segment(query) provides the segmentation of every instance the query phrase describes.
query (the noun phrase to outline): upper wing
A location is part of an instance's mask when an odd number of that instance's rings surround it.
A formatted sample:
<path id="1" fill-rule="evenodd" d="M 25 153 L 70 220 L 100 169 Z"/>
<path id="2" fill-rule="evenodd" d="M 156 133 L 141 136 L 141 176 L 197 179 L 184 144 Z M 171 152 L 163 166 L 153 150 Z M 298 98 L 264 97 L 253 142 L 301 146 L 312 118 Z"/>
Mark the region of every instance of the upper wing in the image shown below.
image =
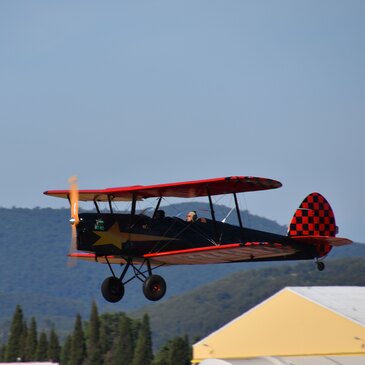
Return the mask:
<path id="1" fill-rule="evenodd" d="M 190 198 L 212 195 L 218 195 L 272 189 L 281 187 L 281 183 L 271 179 L 256 177 L 250 177 L 234 176 L 230 177 L 202 180 L 164 184 L 144 186 L 139 185 L 135 186 L 92 190 L 79 190 L 79 200 L 84 201 L 107 201 L 110 199 L 114 201 L 130 201 L 134 199 L 141 200 L 153 197 L 167 197 Z M 48 190 L 43 194 L 67 199 L 69 195 L 69 190 Z"/>

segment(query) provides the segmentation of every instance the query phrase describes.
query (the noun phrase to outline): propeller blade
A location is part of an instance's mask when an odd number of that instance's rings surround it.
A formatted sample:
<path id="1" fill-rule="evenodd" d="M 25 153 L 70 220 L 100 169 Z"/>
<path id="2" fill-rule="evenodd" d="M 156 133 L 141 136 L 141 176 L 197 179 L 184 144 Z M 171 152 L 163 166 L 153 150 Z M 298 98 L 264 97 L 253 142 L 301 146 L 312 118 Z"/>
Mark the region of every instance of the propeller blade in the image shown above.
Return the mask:
<path id="1" fill-rule="evenodd" d="M 76 228 L 79 223 L 79 195 L 77 182 L 77 178 L 78 177 L 74 176 L 69 179 L 70 189 L 70 193 L 69 195 L 71 215 L 70 221 L 71 225 L 72 233 L 70 249 L 70 253 L 77 251 L 77 235 Z M 68 265 L 70 267 L 75 266 L 76 260 L 69 256 Z"/>
<path id="2" fill-rule="evenodd" d="M 77 182 L 77 178 L 78 177 L 74 176 L 69 179 L 70 187 L 70 198 L 71 216 L 70 223 L 75 226 L 79 223 L 79 216 L 78 212 L 79 208 L 79 195 Z"/>

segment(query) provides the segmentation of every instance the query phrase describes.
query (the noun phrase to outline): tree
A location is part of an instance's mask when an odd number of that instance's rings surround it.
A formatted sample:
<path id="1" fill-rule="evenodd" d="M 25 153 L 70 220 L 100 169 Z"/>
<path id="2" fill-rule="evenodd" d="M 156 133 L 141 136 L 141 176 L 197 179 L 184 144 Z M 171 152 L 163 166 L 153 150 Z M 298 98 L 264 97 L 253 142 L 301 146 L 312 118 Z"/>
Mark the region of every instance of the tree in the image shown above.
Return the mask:
<path id="1" fill-rule="evenodd" d="M 36 353 L 38 344 L 38 340 L 37 327 L 36 321 L 34 317 L 32 317 L 29 329 L 28 328 L 28 333 L 26 342 L 25 347 L 25 360 L 27 361 L 31 361 L 36 360 Z"/>
<path id="2" fill-rule="evenodd" d="M 5 362 L 6 350 L 6 345 L 2 345 L 1 347 L 0 345 L 0 363 Z"/>
<path id="3" fill-rule="evenodd" d="M 160 350 L 157 354 L 152 364 L 155 365 L 190 365 L 191 359 L 191 352 L 189 342 L 187 337 L 176 337 L 165 344 Z"/>
<path id="4" fill-rule="evenodd" d="M 44 361 L 48 360 L 48 342 L 46 333 L 43 330 L 40 335 L 37 348 L 36 359 L 38 361 Z"/>
<path id="5" fill-rule="evenodd" d="M 131 321 L 126 315 L 122 314 L 119 320 L 119 329 L 118 333 L 115 337 L 111 350 L 108 355 L 107 359 L 107 363 L 113 365 L 128 365 L 132 363 L 133 357 L 133 337 L 132 332 Z"/>
<path id="6" fill-rule="evenodd" d="M 169 343 L 166 344 L 160 348 L 154 359 L 152 363 L 152 365 L 169 365 L 170 347 Z"/>
<path id="7" fill-rule="evenodd" d="M 50 333 L 48 347 L 48 360 L 52 361 L 53 362 L 59 362 L 60 358 L 60 347 L 58 337 L 53 328 Z"/>
<path id="8" fill-rule="evenodd" d="M 66 339 L 62 347 L 61 354 L 61 364 L 64 365 L 69 365 L 71 357 L 72 340 L 72 336 L 70 334 Z"/>
<path id="9" fill-rule="evenodd" d="M 28 333 L 28 328 L 26 320 L 24 318 L 23 323 L 23 327 L 21 337 L 19 341 L 20 352 L 20 356 L 19 356 L 22 360 L 23 361 L 27 361 L 26 356 L 26 345 Z"/>
<path id="10" fill-rule="evenodd" d="M 89 324 L 88 331 L 87 356 L 86 365 L 100 365 L 102 356 L 101 357 L 100 344 L 100 322 L 97 307 L 95 301 L 93 301 L 92 306 Z"/>
<path id="11" fill-rule="evenodd" d="M 171 341 L 171 343 L 169 355 L 169 364 L 174 365 L 190 365 L 191 361 L 191 352 L 189 342 L 187 337 L 177 337 Z"/>
<path id="12" fill-rule="evenodd" d="M 74 329 L 72 337 L 70 357 L 69 364 L 72 365 L 82 365 L 86 357 L 86 351 L 85 338 L 82 326 L 81 316 L 78 314 L 75 321 Z"/>
<path id="13" fill-rule="evenodd" d="M 23 314 L 22 308 L 18 305 L 17 306 L 12 320 L 9 339 L 5 358 L 7 362 L 12 362 L 17 361 L 17 359 L 21 357 L 21 351 L 22 353 L 21 344 L 24 329 Z"/>
<path id="14" fill-rule="evenodd" d="M 145 314 L 142 321 L 138 334 L 132 365 L 150 365 L 153 358 L 151 333 L 150 329 L 149 318 L 147 314 Z"/>

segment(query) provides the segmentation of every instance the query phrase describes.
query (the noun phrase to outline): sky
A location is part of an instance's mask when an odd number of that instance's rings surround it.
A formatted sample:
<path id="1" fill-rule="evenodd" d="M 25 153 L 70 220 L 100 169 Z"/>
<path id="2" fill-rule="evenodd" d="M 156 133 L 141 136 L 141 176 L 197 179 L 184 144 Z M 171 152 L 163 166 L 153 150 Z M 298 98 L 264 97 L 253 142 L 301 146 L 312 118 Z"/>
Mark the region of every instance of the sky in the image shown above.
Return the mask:
<path id="1" fill-rule="evenodd" d="M 81 189 L 154 184 L 237 175 L 266 177 L 282 181 L 282 189 L 244 194 L 245 210 L 287 225 L 295 210 L 307 194 L 317 190 L 325 196 L 334 209 L 341 235 L 363 243 L 365 160 L 363 145 L 365 137 L 365 2 L 352 0 L 291 1 L 200 0 L 168 1 L 119 0 L 101 1 L 2 0 L 0 4 L 0 126 L 1 186 L 0 207 L 67 207 L 66 201 L 42 195 L 46 189 L 68 189 L 68 177 L 77 175 Z"/>

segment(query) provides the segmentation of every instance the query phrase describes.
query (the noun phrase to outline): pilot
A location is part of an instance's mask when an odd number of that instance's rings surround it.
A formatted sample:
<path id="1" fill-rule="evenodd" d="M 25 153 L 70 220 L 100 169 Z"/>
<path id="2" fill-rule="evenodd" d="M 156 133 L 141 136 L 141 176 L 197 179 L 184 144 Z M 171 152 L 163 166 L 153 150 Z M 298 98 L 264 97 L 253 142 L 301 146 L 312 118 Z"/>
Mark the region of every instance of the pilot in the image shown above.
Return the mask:
<path id="1" fill-rule="evenodd" d="M 186 217 L 186 221 L 189 222 L 195 222 L 197 219 L 198 218 L 197 215 L 196 211 L 191 211 L 187 213 Z"/>
<path id="2" fill-rule="evenodd" d="M 164 210 L 157 210 L 153 216 L 153 219 L 157 221 L 160 221 L 164 219 L 165 218 L 165 214 Z"/>

